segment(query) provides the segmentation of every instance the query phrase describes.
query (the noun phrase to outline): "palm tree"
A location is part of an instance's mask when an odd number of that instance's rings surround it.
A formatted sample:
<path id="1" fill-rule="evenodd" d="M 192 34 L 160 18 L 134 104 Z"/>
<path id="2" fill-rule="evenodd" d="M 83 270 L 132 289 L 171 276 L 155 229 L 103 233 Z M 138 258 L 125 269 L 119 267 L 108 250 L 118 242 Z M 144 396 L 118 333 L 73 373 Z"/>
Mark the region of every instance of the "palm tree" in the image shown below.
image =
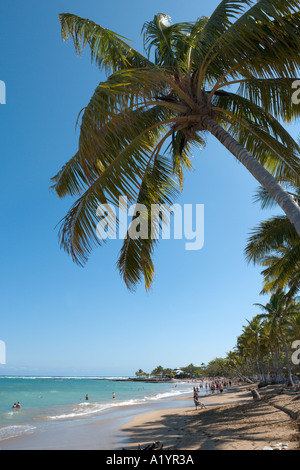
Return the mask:
<path id="1" fill-rule="evenodd" d="M 283 345 L 285 351 L 287 368 L 287 379 L 288 385 L 294 385 L 294 384 L 291 372 L 290 356 L 288 346 L 286 341 L 286 337 L 287 333 L 286 328 L 290 323 L 290 318 L 298 314 L 299 312 L 299 307 L 296 301 L 281 291 L 277 291 L 276 293 L 271 296 L 269 302 L 265 305 L 258 303 L 254 304 L 261 308 L 265 313 L 257 316 L 260 318 L 267 319 L 269 323 L 273 323 L 272 324 L 273 329 L 278 329 L 279 335 Z"/>
<path id="2" fill-rule="evenodd" d="M 264 221 L 252 230 L 245 249 L 245 254 L 248 261 L 264 267 L 262 274 L 264 277 L 264 285 L 261 293 L 275 292 L 279 289 L 283 289 L 287 288 L 292 298 L 300 289 L 300 239 L 294 227 L 286 216 L 275 216 L 265 221 Z M 274 201 L 266 192 L 262 187 L 257 193 L 255 197 L 255 201 L 260 201 L 262 208 L 273 207 Z M 300 186 L 295 186 L 290 189 L 290 193 L 294 199 L 299 205 L 300 199 Z"/>
<path id="3" fill-rule="evenodd" d="M 259 362 L 259 356 L 257 344 L 257 337 L 254 333 L 252 328 L 248 325 L 243 327 L 242 334 L 237 338 L 237 342 L 236 349 L 238 352 L 243 364 L 247 364 L 249 370 L 248 360 L 250 362 L 252 373 L 248 372 L 248 376 L 257 377 L 262 384 L 265 380 L 263 377 L 261 369 Z"/>
<path id="4" fill-rule="evenodd" d="M 227 355 L 225 360 L 227 369 L 233 374 L 238 376 L 240 379 L 249 383 L 253 384 L 253 380 L 250 378 L 244 375 L 243 370 L 243 359 L 240 354 L 239 351 L 228 351 Z"/>
<path id="5" fill-rule="evenodd" d="M 288 122 L 299 115 L 298 107 L 292 104 L 292 85 L 298 74 L 300 62 L 299 56 L 300 40 L 299 32 L 300 16 L 298 0 L 222 0 L 210 17 L 202 17 L 193 22 L 171 24 L 169 16 L 159 13 L 142 27 L 145 55 L 135 50 L 125 38 L 89 20 L 70 14 L 61 14 L 60 18 L 63 39 L 72 38 L 77 53 L 81 53 L 85 45 L 90 47 L 92 61 L 107 72 L 107 79 L 98 85 L 89 103 L 83 111 L 81 121 L 78 152 L 69 160 L 52 180 L 54 189 L 59 196 L 79 196 L 62 221 L 59 233 L 62 247 L 71 255 L 74 261 L 84 265 L 93 247 L 102 243 L 96 235 L 97 211 L 99 204 L 118 204 L 120 196 L 126 195 L 130 203 L 142 204 L 148 208 L 152 204 L 171 203 L 182 185 L 184 170 L 191 168 L 190 156 L 193 148 L 205 146 L 204 133 L 210 133 L 239 160 L 277 202 L 300 235 L 300 208 L 279 182 L 283 177 L 292 182 L 299 182 L 299 160 L 296 155 L 300 148 L 279 121 L 282 117 Z M 143 276 L 147 289 L 152 284 L 154 272 L 152 254 L 157 240 L 144 237 L 128 238 L 124 240 L 117 266 L 128 287 L 132 288 Z M 134 212 L 132 224 L 138 215 Z"/>
<path id="6" fill-rule="evenodd" d="M 249 378 L 253 380 L 257 375 L 258 368 L 256 367 L 255 360 L 255 356 L 254 349 L 251 343 L 249 336 L 246 332 L 246 330 L 244 327 L 244 331 L 237 339 L 236 350 L 244 365 L 245 369 L 245 373 Z"/>
<path id="7" fill-rule="evenodd" d="M 264 343 L 264 339 L 265 334 L 264 327 L 260 318 L 257 315 L 251 319 L 251 321 L 247 320 L 248 324 L 244 331 L 244 334 L 247 334 L 250 341 L 252 340 L 254 344 L 255 349 L 255 353 L 258 359 L 258 369 L 260 377 L 260 383 L 267 384 L 267 379 L 263 357 Z"/>

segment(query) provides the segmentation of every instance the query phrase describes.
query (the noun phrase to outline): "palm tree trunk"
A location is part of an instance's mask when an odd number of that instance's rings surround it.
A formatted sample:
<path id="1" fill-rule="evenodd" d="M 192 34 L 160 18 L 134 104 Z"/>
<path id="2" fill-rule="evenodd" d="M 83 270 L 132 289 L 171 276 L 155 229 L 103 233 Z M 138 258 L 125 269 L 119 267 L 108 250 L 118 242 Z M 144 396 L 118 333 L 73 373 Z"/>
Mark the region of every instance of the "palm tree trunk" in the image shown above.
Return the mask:
<path id="1" fill-rule="evenodd" d="M 282 368 L 280 360 L 280 350 L 278 341 L 276 338 L 276 348 L 275 352 L 276 356 L 276 371 L 277 369 L 276 375 L 276 379 L 277 383 L 283 383 L 283 377 Z"/>
<path id="2" fill-rule="evenodd" d="M 246 377 L 236 366 L 232 367 L 230 365 L 229 370 L 230 368 L 234 373 L 235 374 L 242 380 L 252 384 L 254 383 L 252 379 L 250 377 Z"/>
<path id="3" fill-rule="evenodd" d="M 290 386 L 294 386 L 293 378 L 292 377 L 290 361 L 288 348 L 285 340 L 283 332 L 281 326 L 279 326 L 279 329 L 281 338 L 285 351 L 286 356 L 287 372 L 287 385 Z"/>
<path id="4" fill-rule="evenodd" d="M 256 341 L 258 356 L 260 366 L 262 377 L 262 383 L 265 384 L 267 383 L 266 373 L 265 371 L 265 367 L 263 359 L 260 348 L 259 342 L 257 336 L 255 337 Z"/>
<path id="5" fill-rule="evenodd" d="M 290 221 L 294 226 L 299 236 L 300 236 L 300 207 L 268 171 L 240 144 L 212 118 L 208 116 L 205 116 L 202 121 L 207 130 L 219 140 L 219 142 L 227 148 L 248 170 L 256 179 L 269 193 L 283 210 Z"/>
<path id="6" fill-rule="evenodd" d="M 251 370 L 252 372 L 250 376 L 251 377 L 255 377 L 256 373 L 255 364 L 253 359 L 252 358 L 251 356 L 250 358 Z"/>
<path id="7" fill-rule="evenodd" d="M 260 369 L 259 361 L 257 356 L 255 356 L 255 362 L 256 372 L 256 376 L 259 382 L 261 383 L 263 382 L 263 378 L 262 373 Z"/>

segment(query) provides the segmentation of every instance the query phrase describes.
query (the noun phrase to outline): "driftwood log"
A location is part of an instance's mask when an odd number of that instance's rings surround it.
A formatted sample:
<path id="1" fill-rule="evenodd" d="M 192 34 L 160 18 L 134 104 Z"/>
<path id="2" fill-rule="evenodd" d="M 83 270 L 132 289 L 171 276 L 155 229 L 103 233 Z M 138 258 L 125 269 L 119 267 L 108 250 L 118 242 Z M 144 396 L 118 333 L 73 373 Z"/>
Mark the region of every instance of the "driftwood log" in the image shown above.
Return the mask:
<path id="1" fill-rule="evenodd" d="M 142 446 L 139 443 L 137 450 L 145 450 L 149 451 L 156 450 L 161 450 L 163 449 L 163 445 L 160 441 L 156 441 L 156 442 Z M 126 448 L 122 448 L 123 451 L 128 449 L 126 449 Z"/>
<path id="2" fill-rule="evenodd" d="M 154 443 L 143 446 L 139 445 L 138 447 L 138 450 L 162 450 L 163 448 L 163 444 L 159 441 L 154 442 Z"/>
<path id="3" fill-rule="evenodd" d="M 260 395 L 256 389 L 250 389 L 250 390 L 252 394 L 252 398 L 253 396 L 254 401 L 258 401 L 261 400 L 261 396 Z"/>

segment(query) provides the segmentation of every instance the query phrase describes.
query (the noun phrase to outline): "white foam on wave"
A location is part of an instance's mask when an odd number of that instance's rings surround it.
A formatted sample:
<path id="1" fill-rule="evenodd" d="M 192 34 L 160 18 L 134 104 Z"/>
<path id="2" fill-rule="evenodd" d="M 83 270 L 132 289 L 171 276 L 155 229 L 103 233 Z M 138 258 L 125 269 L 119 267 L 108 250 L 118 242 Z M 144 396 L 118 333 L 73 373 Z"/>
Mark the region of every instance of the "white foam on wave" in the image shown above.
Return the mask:
<path id="1" fill-rule="evenodd" d="M 171 398 L 182 395 L 191 393 L 191 390 L 172 390 L 170 391 L 156 394 L 152 396 L 146 396 L 142 398 L 132 399 L 121 401 L 116 401 L 109 403 L 97 403 L 99 402 L 91 403 L 87 402 L 81 403 L 73 407 L 72 411 L 68 413 L 64 413 L 57 415 L 51 416 L 46 417 L 51 420 L 61 420 L 75 418 L 87 417 L 101 412 L 111 408 L 123 406 L 131 406 L 144 404 L 148 402 L 154 401 L 158 401 L 162 399 Z"/>
<path id="2" fill-rule="evenodd" d="M 122 406 L 138 405 L 139 404 L 145 403 L 146 399 L 132 399 L 132 400 L 116 402 L 112 403 L 91 403 L 87 404 L 85 403 L 79 404 L 74 407 L 70 413 L 65 413 L 58 415 L 52 416 L 48 416 L 48 419 L 53 420 L 60 420 L 74 418 L 87 417 L 101 412 L 111 408 Z"/>
<path id="3" fill-rule="evenodd" d="M 170 398 L 178 396 L 185 394 L 190 394 L 191 392 L 190 390 L 186 391 L 188 390 L 181 391 L 183 390 L 179 390 L 175 391 L 166 392 L 162 393 L 159 393 L 156 395 L 152 397 L 144 397 L 148 400 L 158 400 L 166 398 Z"/>
<path id="4" fill-rule="evenodd" d="M 26 433 L 30 433 L 34 431 L 36 428 L 35 426 L 27 425 L 9 425 L 11 426 L 7 426 L 0 428 L 0 440 L 3 440 L 8 439 L 14 437 L 20 436 Z"/>

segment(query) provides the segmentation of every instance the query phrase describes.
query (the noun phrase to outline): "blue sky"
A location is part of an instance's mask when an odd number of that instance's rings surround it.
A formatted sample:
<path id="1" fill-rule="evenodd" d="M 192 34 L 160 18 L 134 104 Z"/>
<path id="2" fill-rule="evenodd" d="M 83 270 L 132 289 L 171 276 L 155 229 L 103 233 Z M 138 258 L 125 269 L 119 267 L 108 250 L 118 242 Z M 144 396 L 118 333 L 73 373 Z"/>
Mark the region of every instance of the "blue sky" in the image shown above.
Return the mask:
<path id="1" fill-rule="evenodd" d="M 1 374 L 48 375 L 131 375 L 140 368 L 150 371 L 159 364 L 169 367 L 206 363 L 216 357 L 224 357 L 234 346 L 244 324 L 257 312 L 252 303 L 265 300 L 259 297 L 262 281 L 259 268 L 247 265 L 243 253 L 249 230 L 271 214 L 262 210 L 251 201 L 258 184 L 219 143 L 209 138 L 205 151 L 194 154 L 194 171 L 186 175 L 184 191 L 177 202 L 205 205 L 205 244 L 201 251 L 185 251 L 183 240 L 165 240 L 160 243 L 155 256 L 156 278 L 151 293 L 146 293 L 142 283 L 134 294 L 126 289 L 115 266 L 121 242 L 111 240 L 105 247 L 95 250 L 85 268 L 78 267 L 59 247 L 56 225 L 72 203 L 71 199 L 60 200 L 50 189 L 50 179 L 76 151 L 78 139 L 75 124 L 78 113 L 88 102 L 97 84 L 105 77 L 90 61 L 88 54 L 76 56 L 72 45 L 61 41 L 58 17 L 59 12 L 70 12 L 88 18 L 134 41 L 135 47 L 141 50 L 141 30 L 143 23 L 159 12 L 169 14 L 173 21 L 193 21 L 199 16 L 210 15 L 218 2 L 164 0 L 141 3 L 136 0 L 107 2 L 92 0 L 53 1 L 49 2 L 15 0 L 1 3 L 0 10 L 0 79 L 6 82 L 7 104 L 0 106 L 1 203 L 0 339 L 6 343 L 7 364 L 0 366 Z M 297 136 L 297 127 L 292 127 L 291 134 Z"/>

